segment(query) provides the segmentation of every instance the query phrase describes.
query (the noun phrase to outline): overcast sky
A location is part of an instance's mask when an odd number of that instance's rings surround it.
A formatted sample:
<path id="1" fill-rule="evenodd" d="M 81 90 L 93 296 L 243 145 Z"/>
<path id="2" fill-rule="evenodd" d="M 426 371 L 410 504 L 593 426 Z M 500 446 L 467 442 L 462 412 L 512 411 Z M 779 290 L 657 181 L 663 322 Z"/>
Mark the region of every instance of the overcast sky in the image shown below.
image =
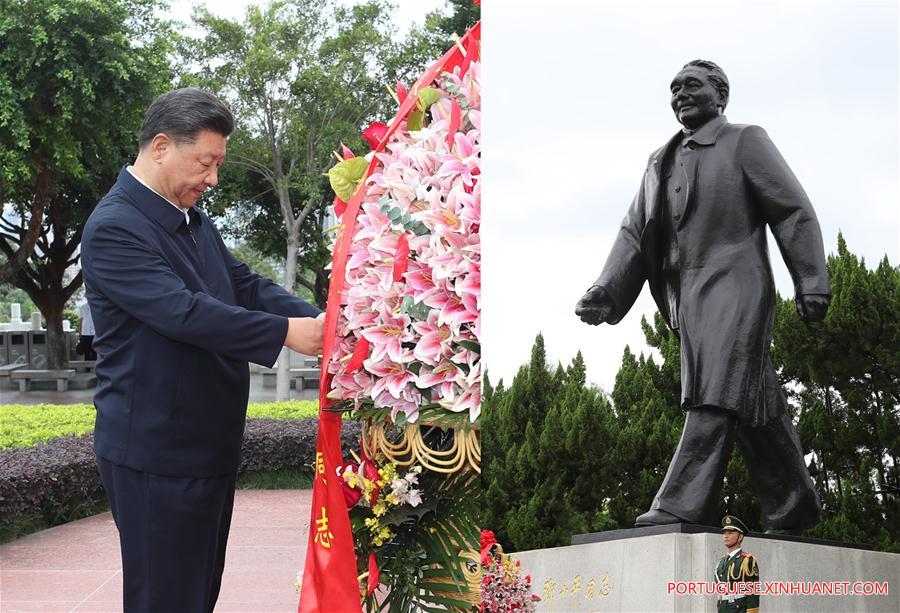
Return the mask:
<path id="1" fill-rule="evenodd" d="M 763 125 L 810 196 L 821 222 L 827 254 L 836 250 L 838 230 L 843 232 L 850 250 L 864 256 L 870 267 L 886 254 L 895 266 L 900 261 L 898 79 L 898 2 L 690 3 L 681 1 L 595 3 L 584 1 L 489 0 L 484 3 L 483 82 L 483 332 L 484 358 L 493 381 L 509 380 L 527 359 L 536 334 L 543 331 L 550 360 L 568 363 L 580 348 L 586 359 L 589 379 L 611 391 L 626 343 L 635 351 L 648 350 L 639 326 L 642 314 L 651 319 L 655 308 L 647 287 L 627 317 L 616 326 L 589 327 L 574 317 L 574 304 L 600 272 L 620 222 L 639 185 L 649 155 L 679 129 L 669 105 L 668 84 L 684 63 L 697 58 L 713 60 L 724 69 L 731 83 L 728 121 Z M 770 249 L 778 290 L 784 295 L 793 295 L 789 275 L 770 236 Z"/>
<path id="2" fill-rule="evenodd" d="M 234 20 L 242 20 L 248 5 L 263 5 L 267 4 L 258 0 L 218 0 L 206 2 L 196 2 L 172 0 L 168 14 L 170 18 L 186 23 L 190 22 L 193 6 L 203 5 L 210 9 L 214 14 Z M 395 21 L 400 33 L 405 33 L 414 22 L 421 25 L 426 14 L 434 10 L 446 8 L 447 4 L 446 0 L 393 0 Z M 339 4 L 350 6 L 363 3 L 365 0 L 337 0 Z"/>

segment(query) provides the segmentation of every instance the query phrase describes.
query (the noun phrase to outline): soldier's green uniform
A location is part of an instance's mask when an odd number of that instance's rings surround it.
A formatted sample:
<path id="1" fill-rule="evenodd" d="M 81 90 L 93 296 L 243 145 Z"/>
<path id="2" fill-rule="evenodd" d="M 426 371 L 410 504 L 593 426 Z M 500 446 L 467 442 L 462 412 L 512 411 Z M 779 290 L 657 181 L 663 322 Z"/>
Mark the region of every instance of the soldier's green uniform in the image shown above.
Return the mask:
<path id="1" fill-rule="evenodd" d="M 757 560 L 750 554 L 739 549 L 732 554 L 726 553 L 719 559 L 715 573 L 715 578 L 717 582 L 730 584 L 760 582 Z M 759 596 L 754 594 L 742 596 L 736 594 L 732 596 L 720 596 L 716 606 L 719 613 L 759 613 Z M 746 535 L 748 531 L 745 525 L 738 518 L 729 515 L 723 518 L 722 526 L 723 530 L 736 530 Z"/>

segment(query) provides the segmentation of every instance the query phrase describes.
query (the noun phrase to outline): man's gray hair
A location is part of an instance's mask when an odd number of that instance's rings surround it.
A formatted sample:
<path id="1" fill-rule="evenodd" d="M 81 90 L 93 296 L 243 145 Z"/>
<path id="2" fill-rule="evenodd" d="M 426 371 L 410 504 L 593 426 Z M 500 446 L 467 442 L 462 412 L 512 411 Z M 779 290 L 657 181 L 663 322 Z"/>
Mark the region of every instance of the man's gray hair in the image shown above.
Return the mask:
<path id="1" fill-rule="evenodd" d="M 228 137 L 234 129 L 234 118 L 229 108 L 212 93 L 198 88 L 191 87 L 174 90 L 158 96 L 151 104 L 146 114 L 139 136 L 139 146 L 142 150 L 158 133 L 165 133 L 177 143 L 194 142 L 201 131 L 206 130 Z"/>
<path id="2" fill-rule="evenodd" d="M 701 67 L 709 72 L 708 77 L 710 81 L 719 93 L 722 101 L 723 110 L 727 105 L 729 97 L 730 87 L 727 77 L 722 69 L 718 65 L 711 61 L 705 60 L 694 60 L 687 63 L 683 68 L 685 69 L 691 66 Z"/>

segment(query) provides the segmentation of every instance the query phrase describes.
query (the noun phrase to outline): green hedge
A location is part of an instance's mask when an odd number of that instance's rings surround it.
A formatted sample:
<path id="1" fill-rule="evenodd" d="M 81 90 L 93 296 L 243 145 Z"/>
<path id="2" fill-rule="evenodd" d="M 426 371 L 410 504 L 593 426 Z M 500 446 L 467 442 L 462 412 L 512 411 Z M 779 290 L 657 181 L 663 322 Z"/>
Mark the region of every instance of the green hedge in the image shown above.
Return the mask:
<path id="1" fill-rule="evenodd" d="M 103 511 L 105 500 L 93 449 L 93 433 L 64 436 L 23 448 L 0 450 L 0 544 L 29 533 Z M 318 424 L 315 416 L 301 419 L 252 418 L 247 420 L 242 447 L 239 488 L 272 487 L 309 487 L 315 459 Z M 346 420 L 342 427 L 341 437 L 343 449 L 355 449 L 359 446 L 360 426 L 355 420 Z"/>
<path id="2" fill-rule="evenodd" d="M 95 418 L 95 410 L 92 404 L 74 404 L 72 405 L 0 405 L 0 450 L 29 447 L 37 443 L 64 436 L 85 434 L 93 431 Z M 287 419 L 291 420 L 315 417 L 318 411 L 318 402 L 314 400 L 297 400 L 282 402 L 250 403 L 248 407 L 248 418 Z"/>

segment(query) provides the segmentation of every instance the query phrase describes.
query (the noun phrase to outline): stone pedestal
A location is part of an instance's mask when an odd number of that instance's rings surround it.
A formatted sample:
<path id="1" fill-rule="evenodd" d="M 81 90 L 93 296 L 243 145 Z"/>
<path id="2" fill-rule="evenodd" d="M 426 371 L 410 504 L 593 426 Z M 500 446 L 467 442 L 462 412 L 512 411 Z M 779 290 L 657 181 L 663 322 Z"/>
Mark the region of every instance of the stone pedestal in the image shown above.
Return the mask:
<path id="1" fill-rule="evenodd" d="M 671 526 L 612 531 L 574 537 L 572 546 L 512 553 L 532 578 L 533 591 L 542 598 L 537 611 L 568 612 L 634 611 L 647 612 L 716 611 L 716 596 L 703 593 L 675 593 L 689 584 L 669 585 L 678 582 L 713 582 L 716 563 L 724 551 L 720 532 L 717 528 L 680 524 Z M 761 595 L 761 610 L 768 612 L 875 611 L 897 613 L 900 609 L 900 555 L 872 551 L 859 546 L 803 538 L 777 537 L 751 533 L 744 541 L 742 549 L 757 557 L 762 582 L 779 583 L 771 589 L 814 589 L 813 582 L 823 589 L 843 590 L 847 595 L 799 594 Z M 884 595 L 849 595 L 856 582 L 887 583 L 888 593 Z M 875 588 L 871 585 L 856 585 L 861 589 Z M 841 587 L 825 582 L 841 582 Z"/>

